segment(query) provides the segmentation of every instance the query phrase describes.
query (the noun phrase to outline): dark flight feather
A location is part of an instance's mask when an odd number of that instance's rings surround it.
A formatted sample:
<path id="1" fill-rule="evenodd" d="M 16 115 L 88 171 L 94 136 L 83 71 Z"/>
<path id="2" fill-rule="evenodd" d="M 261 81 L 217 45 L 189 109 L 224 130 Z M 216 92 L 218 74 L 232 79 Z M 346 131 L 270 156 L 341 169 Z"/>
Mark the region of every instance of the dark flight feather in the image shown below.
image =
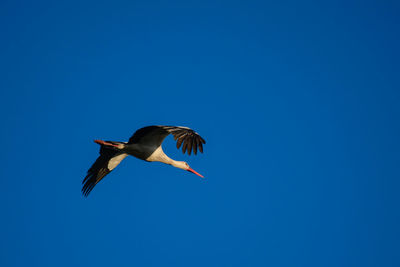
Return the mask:
<path id="1" fill-rule="evenodd" d="M 147 126 L 136 131 L 129 140 L 128 144 L 137 143 L 146 143 L 146 145 L 153 145 L 157 147 L 161 145 L 166 136 L 172 134 L 174 139 L 177 143 L 175 144 L 178 150 L 182 145 L 182 152 L 191 155 L 192 150 L 197 155 L 198 148 L 201 153 L 203 153 L 203 148 L 201 143 L 205 144 L 204 139 L 197 133 L 191 129 L 186 127 L 172 126 Z"/>
<path id="2" fill-rule="evenodd" d="M 111 172 L 107 167 L 110 160 L 115 157 L 121 154 L 121 152 L 108 148 L 102 145 L 100 149 L 100 155 L 88 171 L 87 174 L 82 183 L 83 185 L 82 190 L 83 196 L 87 197 L 97 183 L 98 183 L 107 175 Z"/>

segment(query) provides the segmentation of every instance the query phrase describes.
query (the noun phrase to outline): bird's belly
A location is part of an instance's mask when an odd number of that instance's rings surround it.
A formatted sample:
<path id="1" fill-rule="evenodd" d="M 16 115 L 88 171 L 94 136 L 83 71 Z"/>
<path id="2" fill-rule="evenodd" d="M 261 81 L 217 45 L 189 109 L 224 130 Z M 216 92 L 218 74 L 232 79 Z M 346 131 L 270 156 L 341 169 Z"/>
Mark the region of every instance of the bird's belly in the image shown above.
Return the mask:
<path id="1" fill-rule="evenodd" d="M 163 162 L 163 158 L 164 152 L 163 154 L 162 149 L 160 145 L 159 147 L 154 150 L 153 151 L 153 152 L 144 160 L 152 162 L 155 161 L 159 161 Z"/>
<path id="2" fill-rule="evenodd" d="M 152 157 L 151 156 L 157 149 L 157 148 L 146 146 L 130 146 L 124 149 L 125 154 L 126 153 L 140 159 L 147 161 L 154 161 L 148 159 Z"/>

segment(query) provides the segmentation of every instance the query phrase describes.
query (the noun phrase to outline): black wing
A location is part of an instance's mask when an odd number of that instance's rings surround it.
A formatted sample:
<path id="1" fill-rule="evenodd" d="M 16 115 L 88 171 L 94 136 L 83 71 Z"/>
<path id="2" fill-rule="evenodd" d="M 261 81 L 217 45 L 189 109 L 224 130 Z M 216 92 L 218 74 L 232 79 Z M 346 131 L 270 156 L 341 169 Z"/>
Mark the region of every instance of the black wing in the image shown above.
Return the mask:
<path id="1" fill-rule="evenodd" d="M 83 185 L 82 190 L 83 196 L 87 197 L 97 183 L 101 180 L 115 168 L 127 155 L 127 154 L 108 148 L 102 145 L 100 149 L 100 155 L 88 171 L 86 176 L 82 182 Z"/>
<path id="2" fill-rule="evenodd" d="M 153 146 L 160 146 L 167 135 L 172 134 L 177 142 L 177 146 L 178 150 L 182 144 L 182 152 L 184 153 L 187 151 L 190 156 L 193 149 L 193 151 L 196 156 L 198 150 L 203 154 L 203 146 L 206 142 L 198 133 L 191 129 L 186 127 L 176 126 L 147 126 L 136 131 L 133 136 L 129 140 L 128 144 L 135 143 L 139 143 L 144 145 Z"/>

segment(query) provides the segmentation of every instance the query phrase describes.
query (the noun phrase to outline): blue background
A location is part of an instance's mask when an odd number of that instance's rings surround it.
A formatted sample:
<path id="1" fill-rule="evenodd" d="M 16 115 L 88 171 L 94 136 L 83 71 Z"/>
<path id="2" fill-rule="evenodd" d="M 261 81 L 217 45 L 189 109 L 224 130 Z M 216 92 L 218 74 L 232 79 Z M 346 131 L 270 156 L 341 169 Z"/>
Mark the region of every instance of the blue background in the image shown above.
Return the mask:
<path id="1" fill-rule="evenodd" d="M 2 1 L 0 5 L 1 141 L 0 195 L 1 211 L 0 266 L 344 266 L 400 266 L 400 240 L 399 183 L 400 159 L 399 4 L 394 1 L 226 1 L 127 1 L 123 2 L 39 1 Z M 205 154 L 189 157 L 176 150 L 172 136 L 166 139 L 164 149 L 171 158 L 186 161 L 206 179 L 160 163 L 149 163 L 128 157 L 84 199 L 81 194 L 81 181 L 98 155 L 98 147 L 92 139 L 127 140 L 137 128 L 156 124 L 191 126 L 206 139 Z"/>

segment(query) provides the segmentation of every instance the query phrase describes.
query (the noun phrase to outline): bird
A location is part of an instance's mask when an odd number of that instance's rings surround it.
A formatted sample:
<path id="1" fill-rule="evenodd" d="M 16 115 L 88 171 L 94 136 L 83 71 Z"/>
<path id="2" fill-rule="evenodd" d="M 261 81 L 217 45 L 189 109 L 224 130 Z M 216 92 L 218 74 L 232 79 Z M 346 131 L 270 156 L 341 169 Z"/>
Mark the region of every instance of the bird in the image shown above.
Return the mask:
<path id="1" fill-rule="evenodd" d="M 182 146 L 183 155 L 186 151 L 190 157 L 192 150 L 196 156 L 198 150 L 203 154 L 203 146 L 206 142 L 198 133 L 188 127 L 178 126 L 170 126 L 154 125 L 144 127 L 137 130 L 130 138 L 128 142 L 94 140 L 94 142 L 100 145 L 100 155 L 89 169 L 83 181 L 82 194 L 86 198 L 96 185 L 107 175 L 118 166 L 123 159 L 130 155 L 142 160 L 150 162 L 161 162 L 193 173 L 203 178 L 203 176 L 191 168 L 187 162 L 174 160 L 168 157 L 164 152 L 162 148 L 162 144 L 165 138 L 171 133 L 176 141 L 176 146 L 178 149 Z"/>

